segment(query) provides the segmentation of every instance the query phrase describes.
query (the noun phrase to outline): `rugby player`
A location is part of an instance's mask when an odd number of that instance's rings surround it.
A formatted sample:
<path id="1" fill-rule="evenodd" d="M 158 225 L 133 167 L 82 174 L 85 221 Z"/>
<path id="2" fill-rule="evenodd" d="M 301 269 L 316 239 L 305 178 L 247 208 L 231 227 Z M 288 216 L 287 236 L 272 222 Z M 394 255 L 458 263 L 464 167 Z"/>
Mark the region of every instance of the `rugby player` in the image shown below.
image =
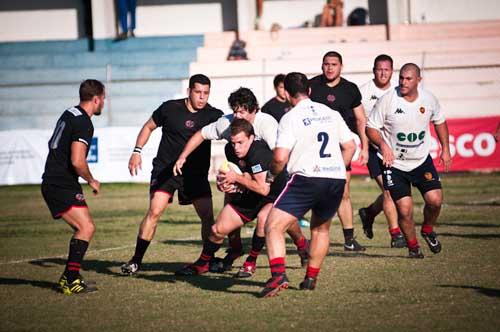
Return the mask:
<path id="1" fill-rule="evenodd" d="M 86 293 L 97 290 L 95 283 L 84 280 L 80 273 L 81 265 L 87 249 L 95 231 L 95 225 L 89 212 L 81 186 L 78 181 L 79 176 L 85 180 L 96 195 L 100 193 L 100 183 L 93 176 L 88 167 L 87 156 L 92 140 L 94 129 L 91 119 L 92 115 L 100 115 L 104 106 L 105 94 L 105 87 L 100 81 L 89 79 L 82 82 L 79 89 L 80 102 L 78 105 L 65 110 L 58 120 L 53 133 L 48 143 L 49 152 L 46 161 L 41 190 L 44 199 L 54 219 L 62 218 L 73 230 L 73 235 L 70 241 L 68 258 L 65 269 L 58 283 L 58 289 L 63 293 L 68 295 Z"/>
<path id="2" fill-rule="evenodd" d="M 196 262 L 187 266 L 176 272 L 177 275 L 186 276 L 203 274 L 209 270 L 209 262 L 222 244 L 225 237 L 231 232 L 256 218 L 258 222 L 257 228 L 263 232 L 265 221 L 274 201 L 282 190 L 286 181 L 286 172 L 282 172 L 270 186 L 266 181 L 266 176 L 273 154 L 269 147 L 264 141 L 255 139 L 255 135 L 252 124 L 244 119 L 234 119 L 230 126 L 230 141 L 225 147 L 225 153 L 227 160 L 238 166 L 242 174 L 238 174 L 234 170 L 222 171 L 218 179 L 218 186 L 220 190 L 229 193 L 233 192 L 232 185 L 236 185 L 242 190 L 241 194 L 233 194 L 218 216 L 215 224 L 212 228 L 212 233 L 204 243 L 202 253 Z M 265 243 L 264 237 L 259 235 L 257 230 L 252 239 L 252 249 L 247 260 L 235 277 L 251 277 L 255 271 L 257 258 Z"/>
<path id="3" fill-rule="evenodd" d="M 366 207 L 358 210 L 363 226 L 364 233 L 369 239 L 373 239 L 373 223 L 376 216 L 383 210 L 387 220 L 388 224 L 389 233 L 391 237 L 391 247 L 402 248 L 406 246 L 406 242 L 398 225 L 396 208 L 389 192 L 384 190 L 383 186 L 382 173 L 377 155 L 377 148 L 370 143 L 369 148 L 368 170 L 371 178 L 375 179 L 382 192 L 373 203 Z M 373 70 L 374 78 L 361 86 L 360 90 L 362 97 L 362 102 L 367 118 L 376 101 L 383 95 L 395 87 L 391 83 L 393 71 L 393 59 L 384 53 L 375 57 Z"/>
<path id="4" fill-rule="evenodd" d="M 265 226 L 266 245 L 271 272 L 271 276 L 260 295 L 264 297 L 274 296 L 282 289 L 288 287 L 285 264 L 285 231 L 308 211 L 312 209 L 310 253 L 306 274 L 299 289 L 314 290 L 322 263 L 329 249 L 330 243 L 329 230 L 332 218 L 338 210 L 344 191 L 346 180 L 346 165 L 349 165 L 356 150 L 354 136 L 338 112 L 332 112 L 330 108 L 320 103 L 316 103 L 309 99 L 309 83 L 304 73 L 288 73 L 285 79 L 285 87 L 287 98 L 294 107 L 281 118 L 276 146 L 270 168 L 269 182 L 286 167 L 291 177 L 284 189 L 274 203 Z"/>
<path id="5" fill-rule="evenodd" d="M 358 87 L 353 83 L 341 77 L 342 61 L 342 56 L 338 53 L 334 51 L 330 51 L 323 56 L 322 69 L 322 74 L 312 78 L 310 81 L 311 90 L 310 97 L 312 101 L 321 103 L 340 113 L 350 130 L 357 134 L 361 141 L 361 151 L 359 155 L 358 162 L 362 165 L 366 164 L 368 160 L 368 140 L 365 133 L 366 121 L 365 111 L 361 102 L 362 98 Z M 344 250 L 349 251 L 364 251 L 366 248 L 359 244 L 354 237 L 353 214 L 352 205 L 350 197 L 350 193 L 351 165 L 347 165 L 347 171 L 346 184 L 343 197 L 338 210 L 338 215 L 342 225 L 345 241 L 344 246 Z"/>
<path id="6" fill-rule="evenodd" d="M 262 108 L 262 112 L 273 116 L 278 123 L 283 115 L 289 110 L 291 109 L 291 106 L 286 99 L 284 88 L 284 82 L 285 74 L 279 74 L 274 77 L 273 83 L 276 94 L 276 96 L 267 101 Z"/>
<path id="7" fill-rule="evenodd" d="M 407 63 L 401 68 L 399 78 L 399 86 L 385 94 L 375 105 L 368 119 L 367 135 L 372 142 L 379 147 L 378 157 L 383 171 L 383 181 L 384 189 L 389 191 L 397 209 L 398 217 L 398 222 L 406 238 L 410 258 L 420 258 L 424 257 L 417 240 L 413 215 L 413 201 L 411 191 L 411 185 L 417 187 L 424 199 L 424 218 L 421 230 L 421 234 L 432 252 L 436 254 L 440 252 L 442 247 L 434 230 L 434 226 L 440 213 L 443 197 L 442 186 L 430 155 L 431 137 L 428 122 L 432 122 L 441 145 L 440 163 L 444 164 L 446 173 L 451 165 L 448 127 L 438 101 L 430 92 L 418 87 L 421 80 L 420 68 L 412 63 Z"/>
<path id="8" fill-rule="evenodd" d="M 201 237 L 206 239 L 214 222 L 211 191 L 208 179 L 208 172 L 210 164 L 211 148 L 210 142 L 205 142 L 195 149 L 186 161 L 184 174 L 172 174 L 172 168 L 187 141 L 200 129 L 206 125 L 215 121 L 224 113 L 208 104 L 211 83 L 207 76 L 200 74 L 195 74 L 189 80 L 188 97 L 176 100 L 170 100 L 160 105 L 153 113 L 151 117 L 144 125 L 138 135 L 135 147 L 130 158 L 128 167 L 131 175 L 136 175 L 142 164 L 141 152 L 155 128 L 162 127 L 162 135 L 157 154 L 153 161 L 150 186 L 150 203 L 149 208 L 140 225 L 136 243 L 135 253 L 129 261 L 121 266 L 122 273 L 130 275 L 136 274 L 140 268 L 144 255 L 154 236 L 158 221 L 164 211 L 173 200 L 174 192 L 178 191 L 179 204 L 184 205 L 192 204 L 201 220 Z"/>

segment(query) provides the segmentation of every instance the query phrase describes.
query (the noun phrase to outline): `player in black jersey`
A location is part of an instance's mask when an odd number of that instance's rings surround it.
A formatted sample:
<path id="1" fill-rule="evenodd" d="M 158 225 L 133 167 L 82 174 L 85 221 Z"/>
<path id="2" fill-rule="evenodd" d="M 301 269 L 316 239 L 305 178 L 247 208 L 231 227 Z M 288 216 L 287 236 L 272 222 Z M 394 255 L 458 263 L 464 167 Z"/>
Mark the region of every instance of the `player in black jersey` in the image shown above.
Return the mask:
<path id="1" fill-rule="evenodd" d="M 221 211 L 209 237 L 205 240 L 202 252 L 198 260 L 193 264 L 188 265 L 176 272 L 177 275 L 188 276 L 202 274 L 209 270 L 209 262 L 220 247 L 225 237 L 230 233 L 256 218 L 262 222 L 256 226 L 264 232 L 265 221 L 274 201 L 284 188 L 287 178 L 286 171 L 281 172 L 270 186 L 266 181 L 266 176 L 273 154 L 267 144 L 261 140 L 255 140 L 255 133 L 251 123 L 243 119 L 233 119 L 230 128 L 230 142 L 224 147 L 227 160 L 237 165 L 243 174 L 236 173 L 233 169 L 221 170 L 218 179 L 218 188 L 222 191 L 230 193 L 234 191 L 235 184 L 240 189 L 241 193 L 233 194 L 228 202 Z M 251 277 L 255 271 L 257 257 L 265 243 L 264 236 L 259 236 L 255 232 L 252 241 L 252 250 L 242 269 L 237 273 L 236 277 Z M 262 213 L 265 217 L 261 218 Z"/>
<path id="2" fill-rule="evenodd" d="M 291 104 L 286 100 L 284 85 L 284 81 L 285 75 L 283 74 L 279 74 L 275 76 L 273 81 L 275 92 L 276 90 L 276 96 L 269 100 L 261 109 L 263 113 L 269 114 L 275 118 L 278 123 L 283 115 L 292 108 Z"/>
<path id="3" fill-rule="evenodd" d="M 66 295 L 84 293 L 97 290 L 94 284 L 83 280 L 80 274 L 80 267 L 89 244 L 95 230 L 95 225 L 87 207 L 81 186 L 78 181 L 79 177 L 84 178 L 97 196 L 100 190 L 100 183 L 92 176 L 86 159 L 92 139 L 94 129 L 91 120 L 92 115 L 100 115 L 104 106 L 105 88 L 103 84 L 96 80 L 86 80 L 81 83 L 79 90 L 80 100 L 79 105 L 66 109 L 58 120 L 53 134 L 48 143 L 49 151 L 45 166 L 41 188 L 42 194 L 54 219 L 62 218 L 75 231 L 70 241 L 69 253 L 65 270 L 59 281 L 59 290 Z"/>
<path id="4" fill-rule="evenodd" d="M 342 56 L 333 50 L 325 54 L 323 58 L 322 69 L 322 74 L 310 79 L 311 92 L 310 95 L 311 100 L 324 104 L 336 111 L 340 113 L 351 131 L 355 133 L 359 136 L 361 143 L 361 150 L 358 161 L 361 165 L 365 165 L 368 161 L 368 149 L 369 143 L 365 132 L 366 124 L 366 118 L 363 106 L 361 102 L 362 98 L 360 91 L 356 85 L 340 76 L 342 67 Z M 347 179 L 344 194 L 338 211 L 338 215 L 342 225 L 345 239 L 344 248 L 347 251 L 363 251 L 366 249 L 358 243 L 354 237 L 353 215 L 352 204 L 350 198 L 350 188 L 351 170 L 350 165 L 347 168 Z"/>
<path id="5" fill-rule="evenodd" d="M 202 224 L 201 231 L 202 238 L 206 239 L 214 222 L 212 201 L 210 185 L 208 181 L 208 172 L 210 164 L 211 146 L 210 141 L 205 141 L 187 158 L 182 175 L 173 175 L 172 170 L 174 164 L 189 138 L 200 129 L 206 125 L 215 121 L 222 116 L 223 112 L 209 105 L 208 100 L 210 92 L 210 79 L 204 75 L 198 73 L 189 79 L 188 98 L 167 101 L 155 110 L 151 118 L 145 123 L 138 136 L 134 150 L 130 158 L 128 167 L 131 175 L 136 175 L 141 166 L 141 150 L 148 140 L 152 132 L 158 127 L 162 127 L 162 135 L 157 154 L 153 161 L 153 167 L 150 186 L 150 206 L 140 226 L 134 255 L 128 263 L 123 264 L 121 268 L 123 273 L 131 275 L 136 273 L 139 269 L 144 255 L 154 235 L 158 221 L 163 212 L 173 200 L 173 195 L 177 189 L 179 202 L 181 205 L 193 204 Z"/>

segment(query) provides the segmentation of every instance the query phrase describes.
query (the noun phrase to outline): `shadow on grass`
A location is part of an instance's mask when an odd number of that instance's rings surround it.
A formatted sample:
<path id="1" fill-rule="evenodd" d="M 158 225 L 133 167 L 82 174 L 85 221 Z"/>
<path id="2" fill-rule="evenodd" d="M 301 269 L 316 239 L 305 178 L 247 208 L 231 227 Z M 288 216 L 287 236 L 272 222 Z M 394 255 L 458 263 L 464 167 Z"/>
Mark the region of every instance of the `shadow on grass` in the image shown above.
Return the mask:
<path id="1" fill-rule="evenodd" d="M 446 237 L 455 237 L 471 239 L 498 239 L 500 238 L 500 234 L 495 233 L 491 234 L 464 234 L 444 233 L 438 233 L 439 236 Z"/>
<path id="2" fill-rule="evenodd" d="M 57 287 L 57 283 L 37 280 L 18 279 L 14 278 L 4 278 L 0 277 L 0 285 L 30 285 L 32 286 L 46 289 L 50 289 L 56 292 L 58 292 Z"/>
<path id="3" fill-rule="evenodd" d="M 477 223 L 453 223 L 447 222 L 449 223 L 443 222 L 438 222 L 439 227 L 440 226 L 443 225 L 443 226 L 462 227 L 481 228 L 500 228 L 500 225 L 495 224 Z"/>
<path id="4" fill-rule="evenodd" d="M 500 289 L 488 288 L 477 286 L 457 285 L 437 285 L 437 287 L 448 288 L 452 288 L 471 289 L 476 291 L 476 292 L 489 297 L 500 297 Z"/>

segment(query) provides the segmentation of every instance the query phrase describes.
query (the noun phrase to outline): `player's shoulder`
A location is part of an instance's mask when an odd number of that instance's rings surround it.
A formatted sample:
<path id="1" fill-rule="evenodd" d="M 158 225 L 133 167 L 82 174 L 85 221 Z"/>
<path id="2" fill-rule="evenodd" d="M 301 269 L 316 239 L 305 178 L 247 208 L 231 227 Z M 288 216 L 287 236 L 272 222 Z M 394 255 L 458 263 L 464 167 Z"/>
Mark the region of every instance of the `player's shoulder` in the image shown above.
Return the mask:
<path id="1" fill-rule="evenodd" d="M 363 93 L 364 92 L 368 92 L 372 89 L 374 84 L 373 85 L 373 80 L 370 80 L 358 86 L 359 90 Z"/>
<path id="2" fill-rule="evenodd" d="M 343 77 L 340 77 L 339 87 L 340 86 L 342 86 L 346 88 L 351 89 L 359 90 L 358 86 L 355 83 L 348 80 Z"/>
<path id="3" fill-rule="evenodd" d="M 272 156 L 272 150 L 271 150 L 266 142 L 262 140 L 256 140 L 258 139 L 254 140 L 248 152 L 247 159 L 250 161 L 257 161 L 263 158 L 267 157 L 271 154 Z"/>
<path id="4" fill-rule="evenodd" d="M 320 74 L 320 75 L 315 76 L 309 79 L 309 84 L 312 85 L 318 85 L 323 83 L 324 82 L 323 75 L 324 74 Z"/>
<path id="5" fill-rule="evenodd" d="M 421 97 L 422 98 L 426 101 L 431 102 L 437 102 L 437 99 L 433 93 L 428 90 L 427 90 L 423 88 L 419 88 L 419 93 Z"/>
<path id="6" fill-rule="evenodd" d="M 219 116 L 225 115 L 223 114 L 225 113 L 221 110 L 207 103 L 205 110 L 213 113 Z"/>
<path id="7" fill-rule="evenodd" d="M 255 127 L 260 126 L 273 126 L 271 125 L 277 126 L 278 123 L 275 118 L 271 115 L 267 113 L 261 111 L 257 113 L 255 117 L 254 124 Z"/>
<path id="8" fill-rule="evenodd" d="M 62 118 L 64 118 L 66 122 L 74 123 L 79 124 L 87 124 L 91 122 L 89 116 L 86 114 L 84 110 L 77 106 L 73 106 L 65 110 L 62 115 Z"/>

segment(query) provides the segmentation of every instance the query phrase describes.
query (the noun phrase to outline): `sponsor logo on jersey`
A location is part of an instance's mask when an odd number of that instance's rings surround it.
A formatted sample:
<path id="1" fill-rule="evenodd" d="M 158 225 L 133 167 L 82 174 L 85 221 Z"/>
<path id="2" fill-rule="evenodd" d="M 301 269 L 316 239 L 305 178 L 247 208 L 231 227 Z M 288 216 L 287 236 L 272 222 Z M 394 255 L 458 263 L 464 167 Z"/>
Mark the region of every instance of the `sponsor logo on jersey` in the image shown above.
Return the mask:
<path id="1" fill-rule="evenodd" d="M 336 98 L 333 94 L 329 94 L 327 97 L 327 101 L 331 103 L 333 103 L 336 99 Z"/>
<path id="2" fill-rule="evenodd" d="M 394 114 L 404 114 L 405 113 L 401 108 L 397 108 Z"/>
<path id="3" fill-rule="evenodd" d="M 193 128 L 195 124 L 194 121 L 190 120 L 186 120 L 188 121 L 185 121 L 185 127 L 189 128 Z"/>
<path id="4" fill-rule="evenodd" d="M 426 181 L 430 181 L 433 180 L 433 176 L 431 172 L 425 172 L 424 175 L 424 177 Z"/>
<path id="5" fill-rule="evenodd" d="M 320 168 L 318 165 L 315 165 L 313 169 L 313 172 L 320 172 L 321 169 Z"/>
<path id="6" fill-rule="evenodd" d="M 425 108 L 424 107 L 420 107 L 419 109 L 420 113 L 424 114 L 425 112 Z"/>
<path id="7" fill-rule="evenodd" d="M 75 195 L 75 199 L 78 201 L 82 202 L 85 201 L 84 195 L 80 193 L 79 193 Z"/>
<path id="8" fill-rule="evenodd" d="M 262 172 L 262 168 L 260 164 L 256 164 L 258 165 L 253 165 L 251 168 L 253 173 L 255 173 Z"/>
<path id="9" fill-rule="evenodd" d="M 425 131 L 421 131 L 420 133 L 406 133 L 400 132 L 396 134 L 397 139 L 401 142 L 405 141 L 414 142 L 418 139 L 421 140 L 423 140 L 425 136 Z"/>
<path id="10" fill-rule="evenodd" d="M 98 161 L 99 152 L 98 147 L 98 137 L 93 137 L 91 141 L 91 142 L 88 153 L 87 160 L 88 163 L 97 163 Z"/>

